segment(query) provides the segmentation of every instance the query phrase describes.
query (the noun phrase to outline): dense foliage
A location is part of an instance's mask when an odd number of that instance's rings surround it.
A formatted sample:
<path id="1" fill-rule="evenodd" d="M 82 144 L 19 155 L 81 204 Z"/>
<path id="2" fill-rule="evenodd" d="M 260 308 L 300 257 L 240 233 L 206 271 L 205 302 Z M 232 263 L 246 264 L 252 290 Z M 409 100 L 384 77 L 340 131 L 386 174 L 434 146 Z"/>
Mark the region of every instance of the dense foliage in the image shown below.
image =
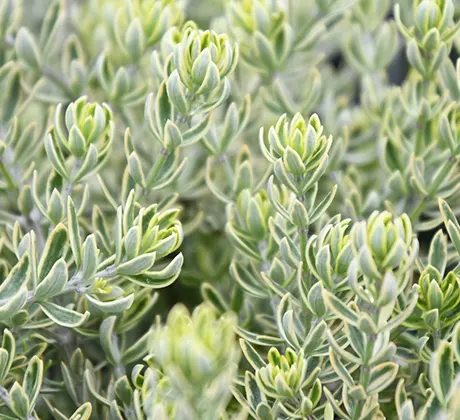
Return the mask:
<path id="1" fill-rule="evenodd" d="M 220 420 L 321 419 L 460 419 L 460 59 L 460 5 L 454 0 L 153 0 L 0 0 L 0 419 Z"/>

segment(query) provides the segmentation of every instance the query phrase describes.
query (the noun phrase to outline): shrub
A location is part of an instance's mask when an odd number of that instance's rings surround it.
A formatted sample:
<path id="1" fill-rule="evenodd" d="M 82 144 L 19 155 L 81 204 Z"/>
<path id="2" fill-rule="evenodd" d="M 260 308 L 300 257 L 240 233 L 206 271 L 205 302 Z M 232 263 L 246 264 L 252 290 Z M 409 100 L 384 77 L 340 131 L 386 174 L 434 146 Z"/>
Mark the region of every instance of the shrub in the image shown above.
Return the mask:
<path id="1" fill-rule="evenodd" d="M 0 0 L 0 391 L 0 419 L 215 420 L 274 419 L 460 419 L 460 8 L 455 0 L 190 0 Z"/>

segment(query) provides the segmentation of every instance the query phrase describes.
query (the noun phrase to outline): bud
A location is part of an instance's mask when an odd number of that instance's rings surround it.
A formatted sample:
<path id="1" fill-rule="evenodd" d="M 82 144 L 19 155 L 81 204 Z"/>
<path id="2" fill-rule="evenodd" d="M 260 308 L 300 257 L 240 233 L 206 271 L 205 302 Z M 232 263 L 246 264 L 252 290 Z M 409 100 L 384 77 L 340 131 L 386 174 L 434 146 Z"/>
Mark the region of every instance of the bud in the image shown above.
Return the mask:
<path id="1" fill-rule="evenodd" d="M 206 31 L 190 30 L 187 36 L 175 47 L 172 62 L 174 68 L 178 70 L 179 75 L 182 82 L 191 93 L 193 95 L 206 95 L 213 91 L 225 81 L 227 76 L 233 72 L 237 64 L 238 58 L 238 49 L 237 45 L 231 46 L 226 34 L 217 35 L 214 31 Z"/>
<path id="2" fill-rule="evenodd" d="M 338 223 L 326 225 L 318 234 L 311 237 L 307 244 L 307 263 L 314 276 L 323 282 L 327 288 L 332 289 L 343 280 L 346 278 L 349 266 L 353 258 L 353 252 L 350 240 L 350 237 L 348 233 L 350 220 L 346 219 Z"/>
<path id="3" fill-rule="evenodd" d="M 306 362 L 301 350 L 297 355 L 290 347 L 286 350 L 285 355 L 281 355 L 276 348 L 271 348 L 268 354 L 268 361 L 267 365 L 257 370 L 255 375 L 258 384 L 265 394 L 273 398 L 290 399 L 294 398 L 305 384 L 307 375 Z"/>
<path id="4" fill-rule="evenodd" d="M 315 114 L 310 118 L 308 122 L 298 113 L 293 118 L 291 122 L 288 122 L 286 115 L 281 116 L 275 126 L 270 127 L 268 134 L 268 149 L 266 146 L 263 137 L 263 131 L 261 130 L 260 138 L 261 148 L 268 160 L 274 163 L 279 159 L 283 159 L 283 165 L 287 172 L 296 176 L 300 176 L 318 167 L 326 156 L 331 146 L 331 138 L 327 139 L 323 132 L 323 128 L 318 116 Z"/>
<path id="5" fill-rule="evenodd" d="M 124 1 L 124 5 L 118 9 L 114 16 L 111 14 L 107 14 L 108 22 L 112 27 L 110 32 L 113 36 L 114 49 L 121 51 L 134 62 L 140 61 L 146 49 L 150 48 L 156 44 L 170 27 L 180 25 L 183 20 L 183 9 L 181 2 L 169 0 L 150 0 L 144 1 L 138 0 Z"/>
<path id="6" fill-rule="evenodd" d="M 240 228 L 248 233 L 254 240 L 259 241 L 264 239 L 268 230 L 268 221 L 270 217 L 274 216 L 274 210 L 265 191 L 262 190 L 253 196 L 252 197 L 249 189 L 244 189 L 239 195 L 237 199 L 236 210 L 243 222 Z"/>
<path id="7" fill-rule="evenodd" d="M 239 29 L 247 34 L 252 34 L 259 31 L 263 35 L 273 37 L 277 35 L 281 27 L 280 22 L 287 22 L 287 17 L 285 9 L 282 2 L 266 0 L 244 0 L 228 2 L 227 15 L 232 26 Z"/>
<path id="8" fill-rule="evenodd" d="M 57 106 L 54 118 L 54 130 L 52 130 L 53 137 L 58 139 L 60 143 L 64 148 L 78 159 L 84 158 L 87 154 L 92 143 L 97 148 L 100 158 L 107 153 L 113 138 L 114 125 L 112 120 L 113 116 L 109 107 L 105 104 L 100 105 L 96 103 L 92 103 L 88 102 L 86 97 L 82 97 L 70 104 L 64 112 L 62 103 Z"/>
<path id="9" fill-rule="evenodd" d="M 409 40 L 415 40 L 418 46 L 429 52 L 433 52 L 440 46 L 441 42 L 450 46 L 460 26 L 456 26 L 454 20 L 454 4 L 452 0 L 424 0 L 415 2 L 416 6 L 414 12 L 414 27 L 406 27 L 401 20 L 399 6 L 395 9 L 396 20 L 402 34 Z"/>
<path id="10" fill-rule="evenodd" d="M 426 34 L 433 28 L 439 29 L 438 28 L 442 14 L 440 6 L 437 1 L 431 0 L 423 0 L 417 7 L 415 11 L 415 26 L 418 33 L 422 36 Z M 447 1 L 442 3 L 448 3 Z"/>
<path id="11" fill-rule="evenodd" d="M 180 273 L 183 261 L 183 254 L 178 254 L 166 267 L 159 271 L 152 271 L 152 267 L 156 261 L 176 251 L 183 241 L 182 224 L 176 219 L 179 212 L 176 208 L 160 212 L 156 204 L 146 208 L 142 207 L 134 214 L 134 191 L 128 197 L 125 209 L 118 208 L 117 218 L 116 259 L 115 260 L 116 272 L 132 281 L 148 287 L 164 287 L 172 283 Z"/>
<path id="12" fill-rule="evenodd" d="M 440 272 L 432 265 L 428 265 L 421 274 L 418 282 L 420 287 L 419 292 L 419 296 L 417 306 L 424 314 L 435 310 L 438 316 L 441 328 L 455 316 L 455 309 L 460 298 L 460 279 L 454 271 L 450 272 L 443 278 Z M 424 319 L 427 328 L 430 329 L 433 324 L 432 320 L 428 325 L 427 319 Z"/>
<path id="13" fill-rule="evenodd" d="M 293 31 L 288 21 L 286 8 L 284 2 L 267 0 L 243 0 L 228 2 L 227 11 L 228 25 L 230 30 L 241 46 L 242 57 L 251 67 L 262 73 L 269 74 L 283 69 L 287 63 L 287 59 L 290 57 L 294 43 Z"/>
<path id="14" fill-rule="evenodd" d="M 393 218 L 390 212 L 385 211 L 380 213 L 376 212 L 372 213 L 367 222 L 362 222 L 358 223 L 353 227 L 352 234 L 352 242 L 354 254 L 358 258 L 360 271 L 370 279 L 381 281 L 384 277 L 386 271 L 391 271 L 397 276 L 406 272 L 409 268 L 418 251 L 418 243 L 413 235 L 411 223 L 409 218 L 405 213 L 401 217 Z"/>
<path id="15" fill-rule="evenodd" d="M 157 329 L 151 341 L 151 349 L 153 358 L 171 382 L 171 386 L 181 395 L 186 395 L 190 392 L 199 394 L 211 390 L 222 380 L 228 381 L 229 387 L 240 356 L 235 342 L 234 321 L 233 316 L 228 315 L 218 318 L 210 306 L 203 304 L 195 308 L 191 316 L 185 306 L 177 305 L 170 311 L 165 325 Z M 212 399 L 212 391 L 209 396 Z M 217 398 L 221 398 L 220 392 Z"/>

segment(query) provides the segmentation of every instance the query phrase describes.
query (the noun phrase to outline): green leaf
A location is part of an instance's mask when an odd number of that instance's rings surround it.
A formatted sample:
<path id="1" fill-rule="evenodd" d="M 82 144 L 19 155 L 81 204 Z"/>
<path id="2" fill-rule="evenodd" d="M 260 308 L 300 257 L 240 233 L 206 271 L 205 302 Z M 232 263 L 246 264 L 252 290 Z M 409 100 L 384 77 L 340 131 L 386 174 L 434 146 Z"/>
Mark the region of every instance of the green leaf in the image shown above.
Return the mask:
<path id="1" fill-rule="evenodd" d="M 14 338 L 12 334 L 9 330 L 5 328 L 3 332 L 2 348 L 0 348 L 0 382 L 1 384 L 8 374 L 10 370 L 14 360 L 16 351 L 16 343 Z"/>
<path id="2" fill-rule="evenodd" d="M 110 316 L 103 321 L 100 327 L 99 333 L 100 337 L 100 341 L 103 348 L 108 361 L 114 366 L 116 366 L 121 362 L 121 357 L 120 350 L 118 344 L 118 338 L 114 331 L 114 328 L 116 320 L 116 316 Z"/>
<path id="3" fill-rule="evenodd" d="M 120 377 L 115 383 L 115 393 L 117 397 L 121 402 L 125 406 L 131 406 L 133 403 L 133 391 L 130 384 L 128 378 L 125 376 Z"/>
<path id="4" fill-rule="evenodd" d="M 323 387 L 323 392 L 326 397 L 327 400 L 334 411 L 339 418 L 345 420 L 351 420 L 351 417 L 346 414 L 341 408 L 342 404 L 335 399 L 333 395 L 327 388 L 328 387 Z"/>
<path id="5" fill-rule="evenodd" d="M 53 267 L 56 262 L 64 255 L 66 249 L 67 239 L 67 231 L 64 225 L 61 223 L 57 225 L 48 238 L 45 248 L 42 254 L 38 268 L 38 282 L 40 283 L 49 273 Z"/>
<path id="6" fill-rule="evenodd" d="M 88 285 L 92 284 L 96 273 L 99 261 L 98 255 L 99 251 L 97 247 L 96 237 L 95 234 L 90 234 L 86 239 L 82 247 L 82 251 L 83 255 L 81 269 L 80 267 L 79 274 L 83 284 Z"/>
<path id="7" fill-rule="evenodd" d="M 24 286 L 6 303 L 0 306 L 0 321 L 11 319 L 26 303 L 28 295 L 28 289 Z"/>
<path id="8" fill-rule="evenodd" d="M 240 327 L 236 327 L 237 334 L 245 340 L 257 345 L 266 346 L 277 346 L 284 343 L 284 340 L 278 337 L 252 333 Z"/>
<path id="9" fill-rule="evenodd" d="M 344 303 L 331 293 L 324 289 L 322 290 L 324 300 L 329 309 L 340 319 L 343 320 L 352 325 L 357 326 L 359 319 L 358 315 L 347 306 Z"/>
<path id="10" fill-rule="evenodd" d="M 402 420 L 416 420 L 413 404 L 411 400 L 406 400 L 402 406 L 399 415 L 399 419 Z"/>
<path id="11" fill-rule="evenodd" d="M 65 179 L 69 179 L 69 174 L 67 169 L 65 166 L 65 162 L 62 153 L 56 144 L 52 133 L 49 133 L 45 140 L 45 149 L 48 157 L 55 171 L 61 175 Z"/>
<path id="12" fill-rule="evenodd" d="M 369 395 L 373 395 L 378 393 L 382 391 L 390 385 L 396 377 L 398 370 L 398 364 L 391 362 L 387 362 L 378 365 L 371 369 L 369 383 L 366 389 Z"/>
<path id="13" fill-rule="evenodd" d="M 20 60 L 27 64 L 30 67 L 35 70 L 40 70 L 40 62 L 39 51 L 36 42 L 34 38 L 27 28 L 21 27 L 16 37 L 15 45 L 17 54 Z"/>
<path id="14" fill-rule="evenodd" d="M 455 372 L 454 367 L 454 352 L 450 343 L 446 341 L 442 341 L 437 350 L 433 355 L 430 365 L 430 378 L 433 390 L 438 400 L 443 407 L 447 407 L 448 397 L 454 377 Z"/>
<path id="15" fill-rule="evenodd" d="M 157 288 L 163 288 L 168 286 L 174 282 L 180 274 L 183 261 L 183 256 L 181 252 L 163 269 L 159 271 L 147 271 L 140 275 L 133 275 L 129 276 L 125 275 L 129 280 L 142 285 L 146 287 Z"/>
<path id="16" fill-rule="evenodd" d="M 171 74 L 167 80 L 166 84 L 168 97 L 177 109 L 182 115 L 188 115 L 189 106 L 180 79 L 177 69 L 175 69 Z"/>
<path id="17" fill-rule="evenodd" d="M 257 408 L 261 402 L 262 403 L 266 401 L 266 397 L 261 391 L 256 380 L 255 376 L 250 372 L 246 371 L 245 376 L 245 381 L 246 397 L 249 403 L 252 408 Z"/>
<path id="18" fill-rule="evenodd" d="M 259 369 L 265 366 L 266 364 L 253 347 L 248 343 L 247 343 L 242 339 L 239 340 L 240 346 L 247 360 L 250 364 L 255 370 Z"/>
<path id="19" fill-rule="evenodd" d="M 304 354 L 308 355 L 314 352 L 317 348 L 321 346 L 325 340 L 326 336 L 327 326 L 326 321 L 322 320 L 312 329 L 311 329 L 303 343 L 302 347 Z"/>
<path id="20" fill-rule="evenodd" d="M 121 413 L 119 409 L 115 400 L 113 400 L 110 406 L 109 419 L 110 420 L 124 420 L 124 418 Z"/>
<path id="21" fill-rule="evenodd" d="M 47 299 L 59 294 L 64 288 L 68 280 L 68 276 L 67 265 L 64 259 L 62 258 L 57 260 L 50 271 L 42 281 L 38 285 L 35 292 L 34 297 L 35 301 L 39 301 Z"/>
<path id="22" fill-rule="evenodd" d="M 445 271 L 447 263 L 447 241 L 446 237 L 440 229 L 434 237 L 431 242 L 428 259 L 428 263 L 434 267 L 443 275 Z"/>
<path id="23" fill-rule="evenodd" d="M 90 304 L 104 313 L 119 313 L 123 312 L 131 307 L 134 300 L 134 293 L 124 297 L 109 301 L 102 301 L 95 298 L 89 295 L 86 295 L 86 298 Z"/>
<path id="24" fill-rule="evenodd" d="M 69 197 L 67 205 L 68 227 L 68 231 L 70 243 L 75 262 L 78 269 L 81 265 L 82 260 L 81 249 L 81 239 L 79 229 L 78 217 L 74 203 L 71 197 Z"/>
<path id="25" fill-rule="evenodd" d="M 0 381 L 4 380 L 8 374 L 11 366 L 9 360 L 10 360 L 9 355 L 9 354 L 4 348 L 0 348 Z"/>
<path id="26" fill-rule="evenodd" d="M 201 292 L 203 299 L 211 304 L 216 310 L 219 314 L 223 314 L 229 310 L 228 306 L 219 292 L 213 286 L 208 283 L 203 283 L 201 287 Z"/>
<path id="27" fill-rule="evenodd" d="M 156 252 L 140 255 L 132 259 L 117 266 L 117 274 L 122 275 L 129 276 L 141 274 L 151 268 L 155 262 L 156 256 Z"/>
<path id="28" fill-rule="evenodd" d="M 30 408 L 28 398 L 23 388 L 19 384 L 18 382 L 15 382 L 10 392 L 11 406 L 12 411 L 21 419 L 26 419 L 28 416 Z"/>
<path id="29" fill-rule="evenodd" d="M 40 302 L 39 306 L 47 316 L 57 324 L 65 327 L 74 328 L 82 325 L 88 318 L 90 314 L 88 311 L 82 314 L 73 310 L 60 306 L 50 302 Z"/>
<path id="30" fill-rule="evenodd" d="M 30 277 L 29 262 L 29 256 L 26 254 L 24 254 L 18 263 L 12 268 L 7 277 L 0 286 L 0 307 L 4 305 L 9 303 L 12 298 L 17 295 L 22 288 L 26 285 Z"/>
<path id="31" fill-rule="evenodd" d="M 350 388 L 354 387 L 355 385 L 354 381 L 350 373 L 336 355 L 332 349 L 329 349 L 329 355 L 331 364 L 333 368 L 341 380 Z"/>
<path id="32" fill-rule="evenodd" d="M 183 141 L 181 145 L 182 147 L 191 145 L 200 140 L 204 137 L 209 130 L 211 126 L 212 119 L 211 118 L 212 113 L 208 113 L 206 116 L 193 126 L 183 133 Z"/>
<path id="33" fill-rule="evenodd" d="M 92 406 L 90 402 L 86 402 L 75 411 L 69 419 L 70 420 L 89 420 L 91 415 L 92 410 Z"/>
<path id="34" fill-rule="evenodd" d="M 42 383 L 43 379 L 43 362 L 35 355 L 29 362 L 27 369 L 24 376 L 23 385 L 24 390 L 27 396 L 29 401 L 30 409 L 32 410 L 37 400 Z"/>
<path id="35" fill-rule="evenodd" d="M 140 338 L 130 347 L 125 350 L 122 357 L 122 362 L 127 365 L 135 362 L 139 360 L 147 354 L 150 350 L 149 346 L 154 332 L 150 330 Z"/>

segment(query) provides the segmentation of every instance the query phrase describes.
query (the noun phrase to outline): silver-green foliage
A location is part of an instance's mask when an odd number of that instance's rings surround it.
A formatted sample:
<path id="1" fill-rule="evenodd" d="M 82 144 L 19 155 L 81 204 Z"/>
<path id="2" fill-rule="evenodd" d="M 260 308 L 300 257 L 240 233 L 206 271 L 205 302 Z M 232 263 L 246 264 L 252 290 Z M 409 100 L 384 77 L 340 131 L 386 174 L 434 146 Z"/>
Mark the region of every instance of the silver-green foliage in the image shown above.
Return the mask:
<path id="1" fill-rule="evenodd" d="M 0 419 L 214 420 L 223 419 L 423 419 L 460 418 L 460 59 L 460 8 L 455 0 L 39 0 L 0 0 Z"/>

